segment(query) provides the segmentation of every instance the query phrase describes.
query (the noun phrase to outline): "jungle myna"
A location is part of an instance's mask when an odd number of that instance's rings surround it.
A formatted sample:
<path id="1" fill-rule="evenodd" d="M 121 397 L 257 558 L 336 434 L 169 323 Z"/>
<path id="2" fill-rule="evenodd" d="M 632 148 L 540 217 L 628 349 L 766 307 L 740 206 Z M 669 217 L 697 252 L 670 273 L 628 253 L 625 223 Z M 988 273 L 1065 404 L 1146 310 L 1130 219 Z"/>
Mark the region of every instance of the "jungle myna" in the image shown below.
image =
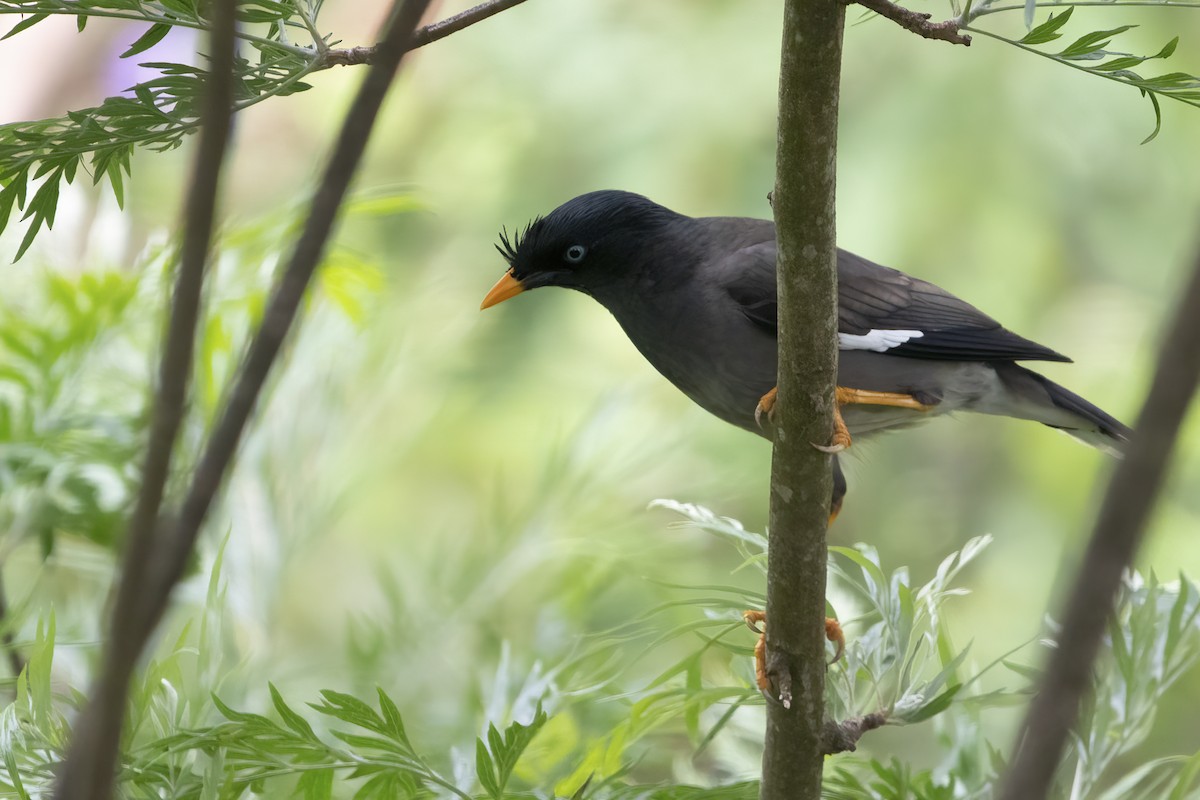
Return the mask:
<path id="1" fill-rule="evenodd" d="M 502 232 L 498 248 L 510 267 L 482 301 L 485 309 L 524 291 L 548 285 L 577 289 L 606 306 L 648 362 L 691 399 L 721 419 L 765 437 L 760 415 L 773 405 L 777 366 L 775 228 L 772 221 L 730 217 L 693 218 L 681 215 L 634 193 L 608 190 L 577 196 L 511 237 Z M 844 450 L 851 438 L 911 425 L 936 415 L 967 411 L 1033 420 L 1061 430 L 1092 446 L 1116 453 L 1129 433 L 1124 425 L 1083 398 L 1015 362 L 1024 361 L 1071 361 L 1065 356 L 1011 332 L 974 307 L 934 285 L 839 249 L 837 257 L 839 366 L 837 398 L 843 420 L 831 451 Z M 847 486 L 835 457 L 831 515 L 839 510 Z"/>
<path id="2" fill-rule="evenodd" d="M 511 237 L 503 232 L 498 247 L 510 267 L 481 303 L 485 309 L 527 290 L 549 285 L 576 289 L 596 299 L 612 313 L 633 343 L 657 370 L 694 401 L 723 420 L 763 436 L 762 415 L 774 406 L 777 366 L 776 238 L 772 221 L 727 217 L 692 218 L 672 211 L 637 194 L 620 191 L 597 191 L 574 198 Z M 1130 432 L 1123 424 L 1079 396 L 1017 363 L 1021 361 L 1070 361 L 1065 356 L 1004 329 L 997 321 L 938 287 L 839 249 L 837 254 L 839 361 L 835 442 L 824 450 L 837 453 L 855 437 L 914 424 L 934 416 L 960 410 L 1032 420 L 1059 429 L 1092 446 L 1117 453 Z M 835 455 L 831 521 L 840 508 L 847 486 Z M 755 653 L 758 686 L 767 689 L 761 636 Z M 827 636 L 842 650 L 844 642 L 836 620 L 826 620 Z M 762 612 L 746 612 L 751 627 L 763 620 Z"/>

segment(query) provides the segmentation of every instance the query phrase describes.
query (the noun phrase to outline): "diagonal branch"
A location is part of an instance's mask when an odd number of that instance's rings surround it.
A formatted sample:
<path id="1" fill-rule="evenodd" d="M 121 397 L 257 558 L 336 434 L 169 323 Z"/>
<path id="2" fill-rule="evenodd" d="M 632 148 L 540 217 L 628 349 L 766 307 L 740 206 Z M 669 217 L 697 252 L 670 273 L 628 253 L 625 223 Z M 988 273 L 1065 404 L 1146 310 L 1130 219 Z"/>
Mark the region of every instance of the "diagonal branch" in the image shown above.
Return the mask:
<path id="1" fill-rule="evenodd" d="M 390 84 L 429 0 L 397 0 L 372 65 L 345 120 L 303 230 L 242 367 L 223 414 L 204 451 L 179 515 L 174 520 L 161 518 L 159 510 L 170 455 L 152 447 L 148 466 L 162 467 L 162 474 L 148 473 L 153 502 L 138 510 L 139 537 L 130 541 L 128 561 L 136 567 L 123 575 L 105 669 L 79 724 L 57 797 L 106 800 L 111 793 L 130 676 L 149 636 L 164 613 L 171 589 L 182 575 L 202 523 L 230 465 L 247 422 L 304 295 Z M 224 0 L 227 20 L 214 22 L 214 75 L 226 76 L 221 117 L 211 116 L 203 131 L 227 132 L 230 109 L 234 0 Z M 184 367 L 174 361 L 173 339 L 169 339 L 164 358 L 164 371 L 182 369 L 184 378 L 165 402 L 161 394 L 155 415 L 181 415 L 190 365 L 190 341 Z M 206 217 L 189 202 L 189 228 L 184 254 L 191 253 L 192 230 L 207 222 L 200 255 L 202 265 L 212 218 L 211 206 Z M 198 160 L 195 186 L 211 180 L 213 193 L 224 147 L 215 152 L 216 161 Z M 172 308 L 172 330 L 188 321 L 189 311 Z M 202 160 L 215 156 L 201 143 Z"/>
<path id="2" fill-rule="evenodd" d="M 1124 458 L 1115 470 L 1065 611 L 1061 634 L 1037 694 L 1023 724 L 1017 752 L 1000 796 L 1004 800 L 1037 800 L 1046 796 L 1082 699 L 1091 686 L 1091 671 L 1124 570 L 1132 563 L 1163 480 L 1185 414 L 1200 382 L 1200 253 L 1161 349 L 1154 378 Z"/>
<path id="3" fill-rule="evenodd" d="M 520 4 L 526 0 L 489 0 L 448 18 L 419 28 L 413 35 L 408 49 L 416 49 L 437 41 Z M 376 53 L 377 46 L 362 46 L 346 49 L 330 49 L 323 53 L 315 69 L 323 69 L 334 66 L 349 66 L 373 63 Z"/>
<path id="4" fill-rule="evenodd" d="M 415 32 L 409 49 L 419 48 L 450 35 L 524 2 L 526 0 L 489 0 L 446 19 L 424 26 Z"/>
<path id="5" fill-rule="evenodd" d="M 156 528 L 177 436 L 185 411 L 187 390 L 192 368 L 195 333 L 200 312 L 202 286 L 214 219 L 221 168 L 227 147 L 233 104 L 233 72 L 235 53 L 236 0 L 214 2 L 211 42 L 211 67 L 202 116 L 201 136 L 185 208 L 186 224 L 160 367 L 157 394 L 140 489 L 129 524 L 121 573 L 102 670 L 88 704 L 78 722 L 57 795 L 62 798 L 106 798 L 110 795 L 129 680 L 148 633 L 139 623 L 144 586 L 149 578 Z"/>
<path id="6" fill-rule="evenodd" d="M 181 576 L 205 518 L 231 464 L 261 391 L 295 318 L 335 222 L 344 197 L 364 151 L 384 99 L 429 0 L 397 0 L 374 59 L 346 117 L 316 193 L 305 224 L 242 365 L 223 412 L 198 463 L 177 519 L 165 527 L 165 537 L 156 553 L 159 567 L 143 600 L 153 617 L 146 624 L 157 624 L 171 589 Z"/>
<path id="7" fill-rule="evenodd" d="M 932 14 L 917 12 L 887 0 L 847 0 L 847 2 L 855 2 L 876 13 L 891 20 L 904 28 L 925 38 L 969 46 L 972 40 L 970 36 L 960 33 L 960 26 L 958 20 L 948 20 L 941 22 L 931 22 Z"/>

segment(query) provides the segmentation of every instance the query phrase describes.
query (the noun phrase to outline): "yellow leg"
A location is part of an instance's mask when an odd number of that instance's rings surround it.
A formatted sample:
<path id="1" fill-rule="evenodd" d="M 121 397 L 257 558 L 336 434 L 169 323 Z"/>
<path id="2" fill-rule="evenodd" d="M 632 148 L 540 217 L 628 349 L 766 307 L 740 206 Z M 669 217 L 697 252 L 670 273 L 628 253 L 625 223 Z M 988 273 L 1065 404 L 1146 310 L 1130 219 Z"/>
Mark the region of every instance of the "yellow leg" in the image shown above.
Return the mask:
<path id="1" fill-rule="evenodd" d="M 756 683 L 759 689 L 765 691 L 770 690 L 770 681 L 766 670 L 765 611 L 749 610 L 743 613 L 743 618 L 747 625 L 759 635 L 754 650 Z M 845 636 L 838 621 L 833 618 L 825 618 L 825 625 L 826 638 L 837 645 L 834 657 L 829 663 L 834 664 L 841 658 L 845 650 Z"/>
<path id="2" fill-rule="evenodd" d="M 835 398 L 838 405 L 856 404 L 888 406 L 906 408 L 921 411 L 928 411 L 932 406 L 919 402 L 913 395 L 906 393 L 884 392 L 856 389 L 838 386 L 835 391 Z"/>
<path id="3" fill-rule="evenodd" d="M 813 445 L 820 451 L 832 454 L 843 451 L 851 445 L 852 439 L 841 413 L 841 407 L 848 404 L 873 405 L 906 408 L 919 411 L 928 411 L 932 406 L 920 402 L 910 394 L 904 393 L 871 391 L 838 386 L 835 391 L 834 424 L 834 431 L 830 445 Z M 776 387 L 767 392 L 759 401 L 754 414 L 756 423 L 761 427 L 764 414 L 770 423 L 774 421 L 774 410 L 778 400 Z"/>
<path id="4" fill-rule="evenodd" d="M 853 441 L 841 413 L 841 407 L 848 404 L 871 405 L 905 408 L 920 411 L 928 411 L 932 406 L 919 402 L 911 394 L 903 393 L 870 391 L 839 386 L 835 388 L 834 431 L 830 445 L 812 445 L 825 453 L 838 453 L 848 448 Z"/>

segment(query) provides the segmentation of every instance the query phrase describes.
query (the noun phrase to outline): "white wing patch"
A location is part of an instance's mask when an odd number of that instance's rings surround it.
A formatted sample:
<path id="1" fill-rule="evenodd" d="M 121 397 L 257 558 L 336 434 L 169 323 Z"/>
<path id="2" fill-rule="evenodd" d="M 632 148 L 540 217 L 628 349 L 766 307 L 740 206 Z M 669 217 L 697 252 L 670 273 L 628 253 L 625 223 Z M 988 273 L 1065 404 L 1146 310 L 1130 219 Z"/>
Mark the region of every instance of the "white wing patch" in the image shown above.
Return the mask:
<path id="1" fill-rule="evenodd" d="M 884 352 L 901 345 L 912 339 L 919 338 L 924 335 L 922 331 L 911 330 L 872 329 L 865 335 L 838 334 L 839 344 L 839 349 L 848 350 L 867 350 L 877 352 Z"/>

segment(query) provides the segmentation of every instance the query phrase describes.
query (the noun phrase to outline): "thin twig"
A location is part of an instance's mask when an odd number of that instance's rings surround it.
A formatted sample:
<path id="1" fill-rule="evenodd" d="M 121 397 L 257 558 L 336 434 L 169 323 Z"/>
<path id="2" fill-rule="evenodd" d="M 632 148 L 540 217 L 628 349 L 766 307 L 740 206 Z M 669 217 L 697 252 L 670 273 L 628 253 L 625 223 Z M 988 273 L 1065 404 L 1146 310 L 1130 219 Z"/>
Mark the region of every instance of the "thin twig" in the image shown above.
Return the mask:
<path id="1" fill-rule="evenodd" d="M 375 46 L 359 46 L 359 47 L 340 49 L 330 49 L 324 52 L 316 63 L 316 70 L 337 66 L 357 66 L 371 63 L 376 50 Z"/>
<path id="2" fill-rule="evenodd" d="M 233 104 L 233 68 L 235 53 L 236 0 L 214 2 L 211 42 L 211 65 L 202 115 L 203 125 L 185 210 L 186 225 L 159 373 L 159 383 L 139 493 L 128 529 L 120 579 L 102 669 L 86 707 L 79 719 L 57 793 L 59 798 L 106 798 L 110 796 L 129 681 L 150 630 L 145 621 L 144 588 L 149 580 L 155 546 L 155 532 L 175 444 L 185 410 L 204 275 L 215 214 L 221 167 L 226 151 Z"/>
<path id="3" fill-rule="evenodd" d="M 1009 44 L 1027 52 L 1088 74 L 1104 78 L 1124 86 L 1134 86 L 1141 89 L 1140 85 L 1124 80 L 1120 70 L 1100 70 L 1082 65 L 1071 59 L 1064 59 L 1055 54 L 990 31 L 979 27 L 964 25 L 963 29 Z M 1193 107 L 1200 107 L 1200 100 L 1188 93 L 1167 91 L 1151 88 L 1141 90 L 1158 97 L 1173 99 Z"/>
<path id="4" fill-rule="evenodd" d="M 827 756 L 843 752 L 854 752 L 858 742 L 866 732 L 882 727 L 887 721 L 885 714 L 877 712 L 862 716 L 850 718 L 840 723 L 825 721 L 822 733 L 822 753 Z"/>
<path id="5" fill-rule="evenodd" d="M 1082 697 L 1091 688 L 1091 670 L 1125 569 L 1131 564 L 1145 532 L 1146 523 L 1159 492 L 1183 418 L 1200 381 L 1200 254 L 1160 351 L 1155 376 L 1124 457 L 1115 470 L 1063 617 L 1062 633 L 1022 727 L 1016 755 L 1003 788 L 1001 800 L 1039 800 L 1047 795 L 1070 731 L 1077 718 Z"/>
<path id="6" fill-rule="evenodd" d="M 423 27 L 415 32 L 410 48 L 415 49 L 446 37 L 501 12 L 520 4 L 526 0 L 490 0 L 446 19 Z"/>
<path id="7" fill-rule="evenodd" d="M 168 24 L 173 27 L 204 31 L 209 30 L 209 21 L 205 18 L 189 19 L 164 10 L 160 4 L 139 4 L 134 8 L 121 9 L 90 6 L 77 2 L 67 4 L 59 0 L 56 4 L 25 7 L 10 2 L 0 5 L 0 18 L 6 15 L 20 15 L 24 17 L 35 14 L 67 15 L 85 19 L 111 19 L 154 24 Z M 243 28 L 236 31 L 236 36 L 240 40 L 279 50 L 285 50 L 295 55 L 306 56 L 311 55 L 312 48 L 281 41 L 277 38 L 261 36 Z"/>
<path id="8" fill-rule="evenodd" d="M 489 0 L 446 19 L 419 28 L 413 35 L 408 50 L 416 49 L 437 41 L 520 4 L 526 0 Z M 322 69 L 334 66 L 350 66 L 372 63 L 376 55 L 376 46 L 365 46 L 345 49 L 331 49 L 323 53 L 317 68 Z"/>
<path id="9" fill-rule="evenodd" d="M 931 22 L 932 14 L 917 12 L 887 0 L 851 0 L 893 21 L 902 27 L 925 38 L 969 46 L 971 42 L 971 36 L 960 33 L 960 24 L 958 20 L 948 20 L 940 22 Z"/>

